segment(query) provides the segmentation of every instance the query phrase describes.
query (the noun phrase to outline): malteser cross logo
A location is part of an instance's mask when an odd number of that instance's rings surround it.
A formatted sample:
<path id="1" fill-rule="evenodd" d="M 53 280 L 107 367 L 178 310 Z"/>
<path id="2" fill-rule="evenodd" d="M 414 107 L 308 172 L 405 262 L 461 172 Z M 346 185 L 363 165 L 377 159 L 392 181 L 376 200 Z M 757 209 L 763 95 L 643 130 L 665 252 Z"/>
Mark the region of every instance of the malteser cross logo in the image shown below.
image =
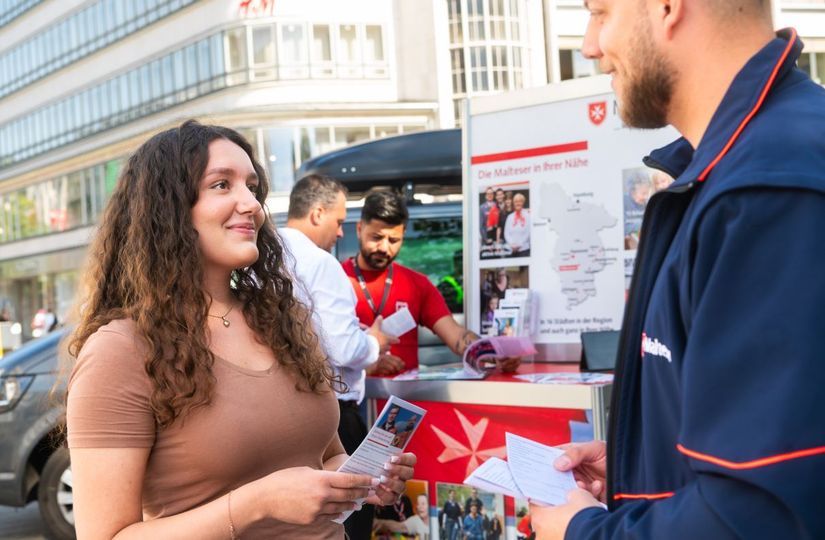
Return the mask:
<path id="1" fill-rule="evenodd" d="M 590 121 L 595 125 L 600 125 L 604 120 L 606 116 L 606 101 L 599 102 L 591 103 L 588 106 L 588 113 Z"/>

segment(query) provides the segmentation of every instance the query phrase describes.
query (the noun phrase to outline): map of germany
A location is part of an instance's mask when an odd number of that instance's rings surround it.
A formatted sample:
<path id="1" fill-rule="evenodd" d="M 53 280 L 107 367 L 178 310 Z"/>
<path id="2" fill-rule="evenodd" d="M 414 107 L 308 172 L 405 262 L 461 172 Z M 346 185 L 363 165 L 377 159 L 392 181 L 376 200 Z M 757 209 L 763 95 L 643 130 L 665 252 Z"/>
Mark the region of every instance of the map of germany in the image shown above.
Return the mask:
<path id="1" fill-rule="evenodd" d="M 599 231 L 617 226 L 619 220 L 607 212 L 604 207 L 590 202 L 583 202 L 582 199 L 594 197 L 592 193 L 575 194 L 571 198 L 558 183 L 544 183 L 541 190 L 541 217 L 548 219 L 550 228 L 559 234 L 551 260 L 552 266 L 559 274 L 561 282 L 561 292 L 567 299 L 567 309 L 582 303 L 588 299 L 597 295 L 595 283 L 595 274 L 604 270 L 607 265 L 616 263 L 619 257 L 619 249 L 605 247 L 599 235 Z"/>

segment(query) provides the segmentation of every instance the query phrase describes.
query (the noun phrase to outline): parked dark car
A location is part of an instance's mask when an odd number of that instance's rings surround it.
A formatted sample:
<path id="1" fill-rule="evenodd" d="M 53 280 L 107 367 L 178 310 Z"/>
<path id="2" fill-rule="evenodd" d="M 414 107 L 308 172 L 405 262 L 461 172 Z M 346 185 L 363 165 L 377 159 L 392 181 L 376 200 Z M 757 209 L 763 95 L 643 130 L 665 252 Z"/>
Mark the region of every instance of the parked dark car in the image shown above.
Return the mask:
<path id="1" fill-rule="evenodd" d="M 56 438 L 56 429 L 61 413 L 61 406 L 49 395 L 58 375 L 58 345 L 66 333 L 66 329 L 59 329 L 47 335 L 29 342 L 0 359 L 0 505 L 21 507 L 37 499 L 47 535 L 57 540 L 75 539 L 73 509 L 72 482 L 68 451 Z"/>

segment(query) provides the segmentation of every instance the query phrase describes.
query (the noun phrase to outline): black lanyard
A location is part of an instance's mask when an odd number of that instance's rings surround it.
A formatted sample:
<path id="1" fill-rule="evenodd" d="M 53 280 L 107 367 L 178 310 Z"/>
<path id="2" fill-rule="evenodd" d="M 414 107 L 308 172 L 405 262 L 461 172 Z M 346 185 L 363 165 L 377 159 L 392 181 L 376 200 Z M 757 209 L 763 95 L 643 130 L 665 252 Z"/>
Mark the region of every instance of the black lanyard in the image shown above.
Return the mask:
<path id="1" fill-rule="evenodd" d="M 377 309 L 367 288 L 366 282 L 357 262 L 357 258 L 353 258 L 354 269 L 360 286 L 371 310 L 373 311 L 374 317 L 377 317 L 383 310 L 386 304 L 392 284 L 393 272 L 393 267 L 392 263 L 390 264 L 384 286 L 382 299 L 380 304 Z"/>

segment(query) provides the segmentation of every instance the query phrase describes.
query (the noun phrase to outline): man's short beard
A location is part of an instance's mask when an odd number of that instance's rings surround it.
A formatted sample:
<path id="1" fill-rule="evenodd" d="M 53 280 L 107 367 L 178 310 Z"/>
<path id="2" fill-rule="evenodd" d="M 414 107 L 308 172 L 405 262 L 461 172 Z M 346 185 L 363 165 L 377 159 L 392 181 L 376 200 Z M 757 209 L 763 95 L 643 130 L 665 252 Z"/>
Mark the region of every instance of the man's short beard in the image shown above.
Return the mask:
<path id="1" fill-rule="evenodd" d="M 636 77 L 628 80 L 628 85 L 625 92 L 625 102 L 618 108 L 621 118 L 625 124 L 631 127 L 646 129 L 654 129 L 668 125 L 668 115 L 673 93 L 674 81 L 673 69 L 656 49 L 649 35 L 649 29 L 639 30 L 633 46 L 633 53 L 636 57 Z"/>
<path id="2" fill-rule="evenodd" d="M 376 261 L 372 254 L 369 254 L 362 250 L 361 249 L 360 254 L 362 259 L 371 269 L 376 270 L 382 270 L 388 267 L 393 261 L 395 257 L 388 256 L 380 262 Z"/>

